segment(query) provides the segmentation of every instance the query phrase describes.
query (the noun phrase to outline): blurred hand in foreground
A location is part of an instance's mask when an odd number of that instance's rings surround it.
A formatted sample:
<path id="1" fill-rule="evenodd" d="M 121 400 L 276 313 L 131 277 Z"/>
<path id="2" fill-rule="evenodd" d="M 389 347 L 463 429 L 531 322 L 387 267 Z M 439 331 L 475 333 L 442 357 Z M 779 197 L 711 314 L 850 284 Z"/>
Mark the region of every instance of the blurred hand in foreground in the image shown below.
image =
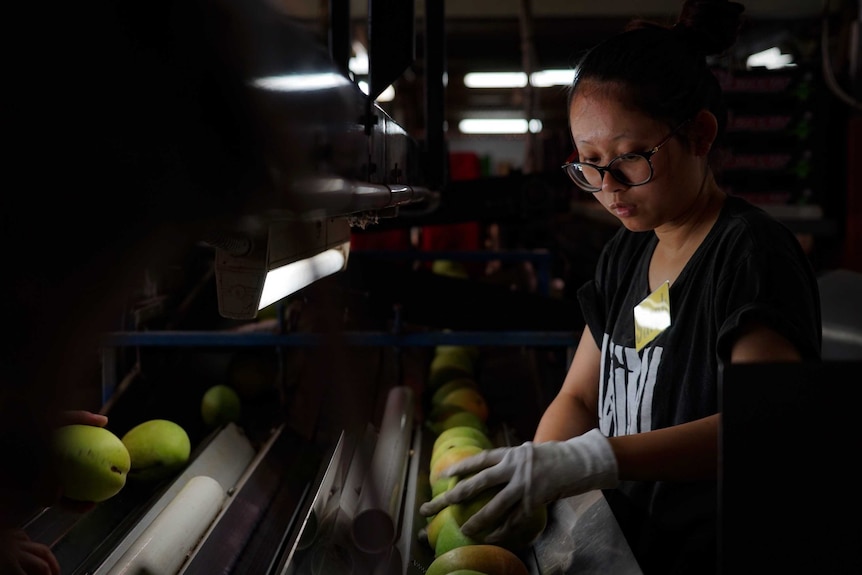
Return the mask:
<path id="1" fill-rule="evenodd" d="M 85 410 L 67 410 L 62 412 L 58 418 L 58 426 L 77 424 L 104 427 L 107 425 L 108 419 L 105 415 L 95 413 Z"/>
<path id="2" fill-rule="evenodd" d="M 4 575 L 60 575 L 60 565 L 48 546 L 32 541 L 22 529 L 0 529 L 0 572 Z"/>
<path id="3" fill-rule="evenodd" d="M 16 525 L 7 523 L 4 518 L 4 525 L 0 525 L 0 575 L 60 575 L 60 565 L 50 548 L 45 544 L 32 541 L 25 531 Z M 75 512 L 86 512 L 94 507 L 96 503 L 75 501 L 63 497 L 61 488 L 55 477 L 41 478 L 31 485 L 37 500 L 45 505 L 58 505 Z M 108 421 L 107 416 L 84 410 L 68 410 L 57 414 L 55 426 L 78 424 L 104 427 Z"/>

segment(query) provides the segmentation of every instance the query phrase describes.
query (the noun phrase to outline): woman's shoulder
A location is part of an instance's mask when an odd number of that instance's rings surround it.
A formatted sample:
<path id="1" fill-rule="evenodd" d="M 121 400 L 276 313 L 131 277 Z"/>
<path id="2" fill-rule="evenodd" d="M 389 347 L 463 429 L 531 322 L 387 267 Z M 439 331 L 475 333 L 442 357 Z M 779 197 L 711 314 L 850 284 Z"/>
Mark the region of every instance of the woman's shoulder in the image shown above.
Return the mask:
<path id="1" fill-rule="evenodd" d="M 708 251 L 714 261 L 732 275 L 744 271 L 744 275 L 770 274 L 780 276 L 791 274 L 795 277 L 802 275 L 813 277 L 809 258 L 796 234 L 786 225 L 761 208 L 739 197 L 728 196 L 720 221 L 721 225 L 717 226 Z"/>
<path id="2" fill-rule="evenodd" d="M 769 226 L 775 226 L 786 227 L 782 222 L 768 212 L 763 208 L 742 197 L 733 195 L 726 195 L 724 211 L 726 215 L 735 220 L 741 222 L 746 222 L 754 224 L 765 224 Z"/>
<path id="3" fill-rule="evenodd" d="M 728 195 L 726 199 L 721 220 L 724 224 L 717 228 L 721 235 L 728 239 L 751 242 L 761 248 L 765 249 L 771 246 L 790 244 L 795 248 L 799 245 L 795 235 L 786 224 L 777 219 L 762 208 L 741 197 Z"/>

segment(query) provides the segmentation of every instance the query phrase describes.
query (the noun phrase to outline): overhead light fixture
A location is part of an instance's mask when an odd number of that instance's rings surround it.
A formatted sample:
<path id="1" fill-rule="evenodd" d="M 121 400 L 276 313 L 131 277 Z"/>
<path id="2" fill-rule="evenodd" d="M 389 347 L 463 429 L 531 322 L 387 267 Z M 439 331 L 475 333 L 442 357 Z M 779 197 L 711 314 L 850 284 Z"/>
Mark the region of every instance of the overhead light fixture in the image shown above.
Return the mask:
<path id="1" fill-rule="evenodd" d="M 574 79 L 574 70 L 570 69 L 549 69 L 533 73 L 531 76 L 531 85 L 538 87 L 567 86 L 571 85 Z"/>
<path id="2" fill-rule="evenodd" d="M 779 69 L 787 67 L 795 67 L 796 65 L 793 60 L 793 56 L 789 54 L 782 54 L 781 50 L 777 47 L 773 47 L 766 50 L 752 54 L 746 59 L 746 67 L 749 69 L 754 68 Z"/>
<path id="3" fill-rule="evenodd" d="M 325 220 L 305 221 L 274 221 L 269 224 L 265 233 L 250 232 L 238 241 L 209 242 L 216 247 L 215 267 L 219 312 L 223 317 L 235 319 L 255 319 L 258 311 L 298 291 L 316 281 L 345 269 L 348 261 L 350 242 L 350 226 L 345 218 L 333 218 Z"/>
<path id="4" fill-rule="evenodd" d="M 525 73 L 521 72 L 471 72 L 464 75 L 464 83 L 467 88 L 518 88 L 525 87 L 527 82 L 527 77 Z"/>
<path id="5" fill-rule="evenodd" d="M 349 241 L 338 246 L 324 251 L 308 258 L 289 263 L 283 266 L 270 270 L 267 274 L 258 308 L 260 310 L 294 293 L 316 281 L 339 271 L 345 268 L 349 252 Z"/>
<path id="6" fill-rule="evenodd" d="M 542 124 L 540 120 L 534 119 L 533 120 L 505 118 L 467 118 L 460 121 L 458 125 L 459 131 L 464 134 L 484 134 L 488 135 L 495 134 L 501 135 L 506 134 L 526 134 L 527 132 L 538 133 L 542 131 Z"/>
<path id="7" fill-rule="evenodd" d="M 488 89 L 499 89 L 522 88 L 527 85 L 527 75 L 523 72 L 471 72 L 464 75 L 464 83 L 467 88 Z M 532 73 L 530 77 L 531 85 L 538 87 L 565 86 L 571 84 L 574 77 L 574 70 L 568 69 L 549 69 Z"/>
<path id="8" fill-rule="evenodd" d="M 351 81 L 339 73 L 332 72 L 291 74 L 257 78 L 251 82 L 254 87 L 266 90 L 284 92 L 311 91 L 330 90 L 347 84 Z"/>

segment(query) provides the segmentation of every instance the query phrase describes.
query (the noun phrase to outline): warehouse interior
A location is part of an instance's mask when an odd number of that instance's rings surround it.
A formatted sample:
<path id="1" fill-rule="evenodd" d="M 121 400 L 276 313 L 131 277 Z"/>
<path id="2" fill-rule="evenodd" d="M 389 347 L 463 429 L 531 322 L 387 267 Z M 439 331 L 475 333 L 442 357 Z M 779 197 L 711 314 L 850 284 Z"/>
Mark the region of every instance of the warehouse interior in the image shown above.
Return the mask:
<path id="1" fill-rule="evenodd" d="M 19 85 L 36 89 L 13 123 L 22 190 L 4 198 L 8 278 L 3 289 L 14 336 L 4 350 L 3 435 L 32 473 L 8 481 L 35 482 L 47 416 L 57 410 L 80 409 L 105 414 L 118 437 L 146 419 L 179 422 L 191 440 L 193 466 L 154 485 L 128 484 L 119 495 L 83 512 L 21 499 L 10 513 L 35 540 L 51 546 L 65 574 L 116 574 L 189 477 L 211 466 L 228 493 L 199 537 L 163 573 L 311 573 L 424 574 L 434 555 L 416 536 L 425 520 L 415 510 L 427 497 L 433 360 L 442 346 L 468 347 L 477 353 L 472 375 L 489 407 L 487 426 L 501 446 L 529 440 L 544 409 L 557 393 L 584 323 L 574 292 L 592 276 L 600 251 L 620 225 L 559 170 L 572 148 L 567 124 L 565 84 L 470 89 L 464 82 L 468 72 L 570 71 L 577 56 L 636 17 L 671 22 L 680 4 L 671 0 L 595 4 L 549 0 L 448 2 L 263 0 L 242 3 L 159 0 L 155 2 L 90 3 L 52 24 L 35 14 Z M 811 377 L 844 378 L 862 363 L 862 4 L 856 0 L 773 0 L 746 5 L 747 20 L 734 52 L 712 62 L 727 94 L 732 126 L 724 186 L 774 214 L 796 233 L 821 281 L 825 357 L 837 371 Z M 571 537 L 588 550 L 592 541 L 564 514 L 588 511 L 604 528 L 607 511 L 592 497 L 568 507 L 524 555 L 529 573 L 641 573 L 613 536 L 611 557 L 557 557 L 554 549 Z M 380 548 L 343 541 L 342 522 L 348 510 L 365 507 L 359 464 L 371 466 L 375 445 L 398 450 L 397 480 L 377 480 L 396 501 L 393 532 Z M 267 275 L 283 263 L 334 250 L 339 256 L 334 272 L 261 306 Z M 242 398 L 242 416 L 216 427 L 201 418 L 201 395 L 215 385 L 228 385 Z M 460 122 L 470 118 L 520 120 L 530 127 L 518 133 L 465 133 Z M 395 400 L 402 410 L 401 431 L 386 437 Z M 750 56 L 771 50 L 784 65 L 750 63 Z M 750 548 L 730 546 L 727 574 Z M 322 84 L 294 88 L 289 80 L 307 75 Z M 847 513 L 861 512 L 859 497 L 846 496 Z M 850 405 L 860 392 L 842 387 Z M 836 551 L 834 566 L 853 559 Z"/>

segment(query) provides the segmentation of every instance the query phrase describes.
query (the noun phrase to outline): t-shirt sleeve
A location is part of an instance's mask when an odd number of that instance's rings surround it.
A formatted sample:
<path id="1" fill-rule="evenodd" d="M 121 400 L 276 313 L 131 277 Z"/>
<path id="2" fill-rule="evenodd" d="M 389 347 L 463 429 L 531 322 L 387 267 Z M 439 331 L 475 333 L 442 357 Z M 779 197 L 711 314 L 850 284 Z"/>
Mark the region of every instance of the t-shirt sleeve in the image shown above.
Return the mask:
<path id="1" fill-rule="evenodd" d="M 721 360 L 729 361 L 732 345 L 740 327 L 753 322 L 762 323 L 781 334 L 794 344 L 804 359 L 819 359 L 821 340 L 819 293 L 816 278 L 806 256 L 790 232 L 768 235 L 753 233 L 747 239 L 753 243 L 724 261 L 734 261 L 736 265 L 726 267 L 719 280 L 716 307 L 718 330 L 717 352 Z"/>
<path id="2" fill-rule="evenodd" d="M 624 232 L 620 229 L 603 248 L 598 259 L 593 279 L 581 286 L 577 292 L 577 297 L 585 323 L 589 328 L 597 346 L 601 348 L 603 335 L 607 327 L 609 303 L 606 294 L 614 292 L 618 272 L 611 262 L 619 262 L 620 257 L 618 251 Z"/>
<path id="3" fill-rule="evenodd" d="M 606 315 L 602 296 L 597 287 L 597 282 L 595 279 L 587 282 L 578 289 L 577 296 L 585 323 L 589 328 L 597 346 L 601 348 L 603 335 L 605 328 L 605 319 Z"/>
<path id="4" fill-rule="evenodd" d="M 632 273 L 631 266 L 635 266 L 643 254 L 646 245 L 653 236 L 652 232 L 634 234 L 622 226 L 602 249 L 597 262 L 594 277 L 579 288 L 577 296 L 585 323 L 589 327 L 597 346 L 601 348 L 604 333 L 609 330 L 608 324 L 613 302 L 609 299 L 618 292 L 622 278 Z"/>

